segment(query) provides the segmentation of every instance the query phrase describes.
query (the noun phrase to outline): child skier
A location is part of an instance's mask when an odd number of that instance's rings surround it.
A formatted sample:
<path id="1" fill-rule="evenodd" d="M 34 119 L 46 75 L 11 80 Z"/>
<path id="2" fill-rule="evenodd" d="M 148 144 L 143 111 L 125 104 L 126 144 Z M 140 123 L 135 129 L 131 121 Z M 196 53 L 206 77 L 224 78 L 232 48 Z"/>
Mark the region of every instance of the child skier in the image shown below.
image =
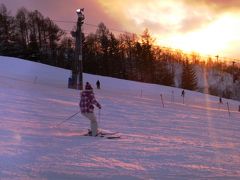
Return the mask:
<path id="1" fill-rule="evenodd" d="M 80 106 L 81 114 L 86 117 L 86 118 L 90 120 L 91 126 L 92 137 L 93 136 L 97 136 L 98 130 L 98 125 L 95 114 L 94 113 L 94 105 L 95 105 L 100 109 L 101 109 L 101 105 L 99 104 L 95 98 L 93 91 L 93 89 L 89 82 L 87 82 L 85 86 L 85 90 L 81 92 L 81 97 L 79 105 Z"/>

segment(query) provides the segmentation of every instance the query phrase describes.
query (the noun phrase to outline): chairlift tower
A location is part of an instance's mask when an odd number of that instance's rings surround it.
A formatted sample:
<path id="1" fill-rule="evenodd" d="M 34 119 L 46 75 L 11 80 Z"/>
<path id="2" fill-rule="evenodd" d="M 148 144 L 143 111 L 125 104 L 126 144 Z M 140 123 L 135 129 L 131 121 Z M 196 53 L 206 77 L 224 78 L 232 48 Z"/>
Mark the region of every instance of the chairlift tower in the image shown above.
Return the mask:
<path id="1" fill-rule="evenodd" d="M 73 36 L 76 38 L 75 45 L 75 56 L 74 61 L 72 65 L 72 73 L 71 82 L 69 79 L 69 86 L 70 88 L 82 90 L 83 88 L 83 71 L 82 62 L 83 58 L 82 51 L 82 27 L 85 18 L 83 13 L 84 11 L 83 7 L 82 9 L 77 9 L 76 12 L 78 16 L 76 32 L 73 32 Z"/>

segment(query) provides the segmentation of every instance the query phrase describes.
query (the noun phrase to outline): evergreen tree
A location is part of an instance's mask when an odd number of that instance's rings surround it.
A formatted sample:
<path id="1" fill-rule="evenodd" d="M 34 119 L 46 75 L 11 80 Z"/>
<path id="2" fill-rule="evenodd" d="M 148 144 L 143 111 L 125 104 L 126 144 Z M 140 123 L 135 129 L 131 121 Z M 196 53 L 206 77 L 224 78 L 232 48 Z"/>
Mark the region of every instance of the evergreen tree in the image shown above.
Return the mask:
<path id="1" fill-rule="evenodd" d="M 119 77 L 120 79 L 122 69 L 122 65 L 120 59 L 119 40 L 115 37 L 113 33 L 110 33 L 109 46 L 109 60 L 110 74 L 114 77 Z"/>
<path id="2" fill-rule="evenodd" d="M 87 36 L 86 36 L 85 40 L 83 43 L 83 70 L 86 72 L 94 74 L 98 74 L 100 70 L 99 69 L 100 66 L 98 58 L 100 55 L 100 51 L 99 44 L 97 40 L 97 36 L 93 33 L 91 33 Z"/>
<path id="3" fill-rule="evenodd" d="M 30 37 L 30 41 L 28 45 L 28 50 L 29 56 L 28 58 L 32 60 L 38 60 L 40 58 L 39 55 L 39 46 L 37 42 L 35 34 L 31 34 Z"/>
<path id="4" fill-rule="evenodd" d="M 190 62 L 188 60 L 183 64 L 182 81 L 181 85 L 183 89 L 196 90 L 197 88 L 197 79 L 196 74 L 192 65 L 188 63 Z"/>
<path id="5" fill-rule="evenodd" d="M 15 43 L 17 47 L 18 45 L 18 56 L 25 58 L 27 57 L 27 44 L 29 41 L 28 32 L 27 21 L 27 17 L 29 12 L 24 8 L 22 8 L 18 10 L 16 15 L 15 18 L 15 28 L 16 38 L 16 42 Z"/>
<path id="6" fill-rule="evenodd" d="M 99 65 L 100 65 L 99 69 L 101 74 L 104 75 L 108 76 L 110 72 L 109 59 L 109 55 L 110 37 L 110 32 L 108 28 L 106 27 L 104 23 L 100 23 L 96 31 L 97 41 L 98 39 L 98 45 L 100 49 L 100 56 L 98 60 L 99 61 L 100 61 Z"/>
<path id="7" fill-rule="evenodd" d="M 74 47 L 73 40 L 71 37 L 64 37 L 61 41 L 58 48 L 58 67 L 66 68 L 67 69 L 71 69 L 71 65 L 73 60 L 74 60 L 74 52 L 73 45 Z"/>
<path id="8" fill-rule="evenodd" d="M 164 85 L 169 86 L 173 86 L 175 85 L 174 81 L 174 77 L 175 71 L 174 73 L 174 68 L 173 64 L 169 63 L 171 62 L 170 60 L 171 56 L 166 52 L 162 52 L 162 50 L 158 47 L 157 47 L 153 49 L 154 59 L 154 67 L 155 69 L 154 74 L 154 78 L 153 82 L 155 83 Z"/>
<path id="9" fill-rule="evenodd" d="M 153 52 L 152 48 L 153 46 L 154 40 L 151 36 L 148 30 L 149 29 L 145 29 L 142 35 L 141 36 L 140 50 L 141 50 L 141 58 L 140 62 L 142 67 L 141 68 L 142 73 L 144 74 L 143 79 L 144 82 L 152 82 L 154 78 L 154 71 L 153 60 L 154 62 L 153 56 Z"/>
<path id="10" fill-rule="evenodd" d="M 14 19 L 11 15 L 10 17 L 10 12 L 9 12 L 4 4 L 1 4 L 0 7 L 0 53 L 4 55 L 10 55 L 13 50 L 14 46 L 13 47 L 15 35 L 14 30 Z"/>
<path id="11" fill-rule="evenodd" d="M 122 73 L 123 77 L 127 79 L 136 80 L 136 57 L 134 51 L 135 53 L 135 45 L 137 41 L 137 35 L 135 34 L 123 33 L 125 34 L 120 34 L 119 39 L 119 48 L 122 64 Z"/>

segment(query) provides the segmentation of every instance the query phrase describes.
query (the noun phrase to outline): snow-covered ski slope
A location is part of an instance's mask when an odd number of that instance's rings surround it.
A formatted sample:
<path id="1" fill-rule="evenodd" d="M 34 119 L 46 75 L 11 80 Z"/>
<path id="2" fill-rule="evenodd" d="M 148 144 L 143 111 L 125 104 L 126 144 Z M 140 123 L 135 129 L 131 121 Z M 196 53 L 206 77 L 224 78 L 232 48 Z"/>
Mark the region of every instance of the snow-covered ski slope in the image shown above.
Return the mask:
<path id="1" fill-rule="evenodd" d="M 240 114 L 237 110 L 240 102 L 223 99 L 223 104 L 219 106 L 217 97 L 194 92 L 186 91 L 185 103 L 182 104 L 181 89 L 128 81 L 88 74 L 84 74 L 84 82 L 89 81 L 95 88 L 95 82 L 99 79 L 101 83 L 101 90 L 94 89 L 97 99 L 103 107 L 101 111 L 96 110 L 96 115 L 101 129 L 120 132 L 122 138 L 113 140 L 97 137 L 86 137 L 80 136 L 83 131 L 89 128 L 89 121 L 79 114 L 60 126 L 56 125 L 78 111 L 79 91 L 67 88 L 67 83 L 70 71 L 14 58 L 0 56 L 0 180 L 16 180 L 47 179 L 55 180 L 104 179 L 190 179 L 240 179 Z M 163 97 L 164 108 L 161 100 L 160 93 Z M 230 115 L 227 106 L 227 101 L 230 109 Z"/>

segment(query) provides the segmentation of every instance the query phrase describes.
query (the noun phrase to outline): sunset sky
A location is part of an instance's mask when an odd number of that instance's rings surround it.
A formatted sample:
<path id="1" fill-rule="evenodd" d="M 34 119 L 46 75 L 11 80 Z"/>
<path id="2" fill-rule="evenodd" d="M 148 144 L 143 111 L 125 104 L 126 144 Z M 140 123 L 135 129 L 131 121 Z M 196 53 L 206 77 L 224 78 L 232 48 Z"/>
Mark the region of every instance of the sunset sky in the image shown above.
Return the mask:
<path id="1" fill-rule="evenodd" d="M 30 10 L 39 10 L 45 17 L 47 16 L 54 20 L 69 21 L 76 21 L 77 17 L 75 10 L 78 8 L 85 8 L 85 23 L 84 28 L 84 33 L 95 32 L 96 27 L 90 25 L 97 25 L 101 22 L 104 22 L 111 32 L 118 33 L 114 30 L 130 32 L 141 34 L 146 27 L 156 39 L 156 43 L 163 46 L 180 49 L 186 52 L 196 51 L 204 55 L 208 55 L 240 59 L 240 0 L 0 0 L 11 12 L 14 16 L 17 8 L 24 7 Z M 75 24 L 56 22 L 62 29 L 70 31 Z"/>

